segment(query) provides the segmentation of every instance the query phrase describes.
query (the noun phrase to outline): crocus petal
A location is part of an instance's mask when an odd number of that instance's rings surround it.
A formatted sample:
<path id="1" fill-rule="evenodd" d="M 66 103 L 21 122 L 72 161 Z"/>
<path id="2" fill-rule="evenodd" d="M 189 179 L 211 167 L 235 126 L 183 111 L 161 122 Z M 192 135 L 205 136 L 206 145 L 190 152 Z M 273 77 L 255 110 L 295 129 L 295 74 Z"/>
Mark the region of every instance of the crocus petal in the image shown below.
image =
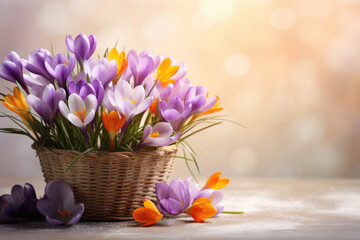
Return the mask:
<path id="1" fill-rule="evenodd" d="M 44 216 L 51 218 L 49 219 L 54 219 L 56 218 L 58 214 L 57 209 L 53 203 L 48 199 L 43 198 L 39 200 L 36 207 L 37 207 L 38 212 Z"/>
<path id="2" fill-rule="evenodd" d="M 45 193 L 49 200 L 52 201 L 57 209 L 70 209 L 74 204 L 74 196 L 73 192 L 71 188 L 67 183 L 62 180 L 53 180 L 46 185 L 45 189 Z"/>
<path id="3" fill-rule="evenodd" d="M 230 181 L 231 180 L 227 178 L 223 178 L 219 180 L 216 184 L 212 186 L 212 189 L 217 190 L 217 189 L 221 189 L 228 185 L 228 184 Z"/>
<path id="4" fill-rule="evenodd" d="M 214 216 L 216 216 L 221 213 L 223 212 L 224 208 L 224 206 L 218 205 L 216 206 L 215 206 L 217 211 L 216 215 Z"/>
<path id="5" fill-rule="evenodd" d="M 46 221 L 52 225 L 61 225 L 65 223 L 56 219 L 51 218 L 47 216 L 45 217 L 46 219 Z"/>
<path id="6" fill-rule="evenodd" d="M 72 36 L 68 35 L 67 37 L 66 35 L 66 44 L 70 52 L 74 52 L 74 42 Z"/>
<path id="7" fill-rule="evenodd" d="M 85 207 L 84 209 L 84 204 L 80 203 L 81 204 L 75 204 L 70 210 L 71 214 L 70 215 L 71 220 L 67 223 L 67 225 L 71 225 L 77 223 L 81 218 L 83 214 Z"/>
<path id="8" fill-rule="evenodd" d="M 217 172 L 215 173 L 209 177 L 209 178 L 206 183 L 206 184 L 203 189 L 210 188 L 211 188 L 219 181 L 221 174 L 221 172 Z"/>
<path id="9" fill-rule="evenodd" d="M 81 111 L 87 108 L 84 102 L 80 96 L 76 94 L 71 94 L 69 97 L 68 103 L 69 107 L 71 113 Z"/>

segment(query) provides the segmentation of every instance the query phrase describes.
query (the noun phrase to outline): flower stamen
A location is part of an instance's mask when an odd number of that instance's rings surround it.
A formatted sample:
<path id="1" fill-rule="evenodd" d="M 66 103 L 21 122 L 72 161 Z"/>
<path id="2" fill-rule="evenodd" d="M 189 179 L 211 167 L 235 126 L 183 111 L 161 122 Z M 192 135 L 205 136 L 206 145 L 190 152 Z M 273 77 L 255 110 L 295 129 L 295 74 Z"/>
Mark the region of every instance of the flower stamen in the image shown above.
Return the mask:
<path id="1" fill-rule="evenodd" d="M 85 108 L 82 110 L 77 111 L 79 112 L 74 111 L 75 115 L 82 121 L 83 124 L 85 120 L 85 116 L 86 110 Z"/>
<path id="2" fill-rule="evenodd" d="M 62 210 L 58 209 L 58 213 L 62 216 L 62 220 L 65 221 L 70 217 L 70 213 L 72 213 L 68 210 L 60 211 Z"/>
<path id="3" fill-rule="evenodd" d="M 159 132 L 151 132 L 150 137 L 155 138 L 159 137 Z"/>

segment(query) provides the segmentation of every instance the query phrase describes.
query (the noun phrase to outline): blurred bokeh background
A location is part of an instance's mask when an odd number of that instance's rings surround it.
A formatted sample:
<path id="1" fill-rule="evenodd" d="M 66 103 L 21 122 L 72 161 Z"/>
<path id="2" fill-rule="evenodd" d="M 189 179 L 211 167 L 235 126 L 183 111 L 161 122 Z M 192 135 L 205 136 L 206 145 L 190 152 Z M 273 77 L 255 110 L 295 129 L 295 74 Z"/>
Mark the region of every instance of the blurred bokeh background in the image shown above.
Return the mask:
<path id="1" fill-rule="evenodd" d="M 224 114 L 231 115 L 230 119 L 245 125 L 246 129 L 227 122 L 195 137 L 195 141 L 201 144 L 210 154 L 203 153 L 198 147 L 199 161 L 203 177 L 220 170 L 228 177 L 360 177 L 360 1 L 350 0 L 189 0 L 176 1 L 156 0 L 124 1 L 72 0 L 62 1 L 46 0 L 40 1 L 0 0 L 0 57 L 2 61 L 13 49 L 24 59 L 36 48 L 50 48 L 52 43 L 55 52 L 65 52 L 65 35 L 75 36 L 80 33 L 95 34 L 98 42 L 96 53 L 102 54 L 107 47 L 112 47 L 118 39 L 119 48 L 142 50 L 149 49 L 156 55 L 171 55 L 178 61 L 186 61 L 188 68 L 188 78 L 196 85 L 205 85 L 211 94 L 219 95 Z M 0 176 L 41 176 L 40 165 L 31 146 L 31 141 L 22 136 L 0 134 Z M 189 175 L 184 162 L 178 159 L 174 175 L 180 177 Z M 1 80 L 0 91 L 7 92 L 6 87 L 13 87 L 10 83 Z M 0 127 L 8 127 L 11 123 L 6 119 L 0 119 Z M 0 106 L 1 112 L 9 112 L 5 107 Z"/>

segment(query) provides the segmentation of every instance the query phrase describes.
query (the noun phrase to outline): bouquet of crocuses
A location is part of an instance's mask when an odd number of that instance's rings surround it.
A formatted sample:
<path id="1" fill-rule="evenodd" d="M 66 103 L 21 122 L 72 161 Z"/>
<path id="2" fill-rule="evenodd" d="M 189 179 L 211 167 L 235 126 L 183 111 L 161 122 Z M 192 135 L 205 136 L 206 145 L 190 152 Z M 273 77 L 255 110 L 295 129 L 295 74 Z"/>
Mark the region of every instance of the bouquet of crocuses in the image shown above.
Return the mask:
<path id="1" fill-rule="evenodd" d="M 138 53 L 134 50 L 119 53 L 115 47 L 110 50 L 106 50 L 104 55 L 92 58 L 96 48 L 96 39 L 94 35 L 87 36 L 81 33 L 74 39 L 70 36 L 66 37 L 67 52 L 54 55 L 46 49 L 38 49 L 31 53 L 27 59 L 21 59 L 16 52 L 11 52 L 0 65 L 0 77 L 16 84 L 11 94 L 3 94 L 2 104 L 21 118 L 6 114 L 0 116 L 10 118 L 19 128 L 0 128 L 1 132 L 26 135 L 40 146 L 54 147 L 59 149 L 76 150 L 85 153 L 93 150 L 114 151 L 135 151 L 143 147 L 159 147 L 176 143 L 182 146 L 186 163 L 190 160 L 196 163 L 196 154 L 188 142 L 189 137 L 205 129 L 219 124 L 225 119 L 221 116 L 209 116 L 208 114 L 221 111 L 217 96 L 209 96 L 205 86 L 192 86 L 186 76 L 187 68 L 184 62 L 177 63 L 169 56 L 153 56 L 151 52 L 146 50 Z M 24 68 L 29 72 L 24 74 Z"/>

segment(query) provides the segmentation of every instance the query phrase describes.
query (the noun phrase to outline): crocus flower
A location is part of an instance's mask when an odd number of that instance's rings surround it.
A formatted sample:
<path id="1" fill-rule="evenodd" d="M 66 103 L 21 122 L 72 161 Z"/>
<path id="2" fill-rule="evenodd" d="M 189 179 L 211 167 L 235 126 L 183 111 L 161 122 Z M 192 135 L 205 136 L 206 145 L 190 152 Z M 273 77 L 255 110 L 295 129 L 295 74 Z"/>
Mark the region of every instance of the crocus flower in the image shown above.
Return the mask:
<path id="1" fill-rule="evenodd" d="M 193 115 L 192 119 L 190 120 L 193 121 L 198 118 L 206 115 L 222 111 L 224 109 L 220 107 L 219 106 L 219 98 L 218 96 L 214 96 L 216 97 L 216 101 L 214 105 L 210 109 L 203 112 L 198 113 Z"/>
<path id="2" fill-rule="evenodd" d="M 95 113 L 97 109 L 97 100 L 94 94 L 90 94 L 83 100 L 78 94 L 74 93 L 69 96 L 68 103 L 69 107 L 65 104 L 64 100 L 59 102 L 59 108 L 64 117 L 68 119 L 69 121 L 80 129 L 84 137 L 85 142 L 87 147 L 89 147 L 88 137 L 86 128 L 89 123 L 94 119 Z"/>
<path id="3" fill-rule="evenodd" d="M 45 65 L 46 69 L 52 77 L 56 79 L 61 87 L 66 87 L 66 82 L 69 75 L 71 75 L 71 74 L 75 67 L 76 63 L 76 59 L 74 54 L 69 54 L 69 59 L 63 54 L 58 54 L 53 58 L 52 56 L 48 56 L 45 61 Z"/>
<path id="4" fill-rule="evenodd" d="M 134 83 L 134 87 L 141 85 L 142 85 L 146 77 L 153 71 L 155 66 L 153 57 L 150 51 L 143 51 L 139 53 L 139 55 L 138 56 L 135 50 L 130 50 L 128 54 L 128 67 L 124 73 L 124 79 L 129 82 L 132 75 Z M 154 81 L 151 83 L 154 84 Z"/>
<path id="5" fill-rule="evenodd" d="M 216 190 L 208 188 L 208 189 L 201 190 L 196 197 L 196 199 L 202 198 L 206 198 L 211 200 L 212 201 L 211 203 L 216 209 L 217 210 L 216 215 L 220 214 L 223 211 L 224 207 L 225 206 L 219 205 L 223 197 L 222 191 L 220 190 Z"/>
<path id="6" fill-rule="evenodd" d="M 208 189 L 208 188 L 216 190 L 221 189 L 228 185 L 229 181 L 230 182 L 229 178 L 220 178 L 221 176 L 221 172 L 217 172 L 210 176 L 206 183 L 206 185 L 202 188 L 204 189 Z"/>
<path id="7" fill-rule="evenodd" d="M 72 36 L 68 35 L 66 38 L 66 44 L 70 52 L 74 53 L 78 62 L 82 63 L 84 61 L 90 58 L 94 52 L 96 48 L 96 39 L 94 35 L 90 35 L 88 38 L 85 34 L 80 34 L 73 40 Z"/>
<path id="8" fill-rule="evenodd" d="M 143 227 L 152 225 L 154 224 L 163 218 L 163 216 L 159 211 L 153 202 L 147 199 L 145 199 L 144 202 L 144 208 L 137 208 L 133 213 L 133 218 L 137 221 L 141 223 L 146 223 L 142 225 Z"/>
<path id="9" fill-rule="evenodd" d="M 157 207 L 160 212 L 164 215 L 168 216 L 173 215 L 177 215 L 187 210 L 191 204 L 191 197 L 190 192 L 188 187 L 182 180 L 178 179 L 173 179 L 169 185 L 165 183 L 158 183 L 156 186 L 156 191 L 158 202 Z"/>
<path id="10" fill-rule="evenodd" d="M 174 97 L 169 100 L 169 102 L 163 101 L 162 100 L 159 104 L 159 111 L 161 116 L 165 121 L 170 123 L 174 130 L 175 131 L 179 131 L 181 127 L 186 120 L 189 116 L 192 110 L 192 103 L 190 102 L 186 102 L 182 101 L 179 97 Z"/>
<path id="11" fill-rule="evenodd" d="M 159 80 L 164 88 L 168 83 L 175 83 L 176 81 L 175 79 L 171 79 L 178 71 L 179 70 L 179 66 L 177 65 L 171 66 L 171 59 L 169 58 L 165 58 L 160 64 L 156 71 L 155 75 L 155 79 L 159 79 Z"/>
<path id="12" fill-rule="evenodd" d="M 131 120 L 134 116 L 145 111 L 145 110 L 149 108 L 153 101 L 152 97 L 145 98 L 145 91 L 143 86 L 138 86 L 132 89 L 129 83 L 124 80 L 121 80 L 114 86 L 108 88 L 105 95 L 104 100 L 104 104 L 107 109 L 111 111 L 115 110 L 127 117 L 127 122 Z"/>
<path id="13" fill-rule="evenodd" d="M 0 197 L 0 223 L 8 223 L 20 221 L 32 217 L 37 217 L 38 215 L 36 208 L 37 200 L 35 191 L 32 185 L 27 182 L 23 187 L 19 185 L 12 186 L 11 194 L 5 194 Z"/>
<path id="14" fill-rule="evenodd" d="M 43 198 L 38 201 L 37 205 L 37 209 L 39 213 L 46 217 L 47 222 L 53 225 L 62 225 L 60 224 L 71 225 L 77 223 L 80 219 L 84 211 L 84 204 L 80 203 L 79 204 L 75 204 L 74 194 L 71 188 L 67 183 L 62 180 L 53 180 L 48 183 L 45 188 L 45 194 Z"/>
<path id="15" fill-rule="evenodd" d="M 144 131 L 142 139 L 139 145 L 139 147 L 146 146 L 165 146 L 169 145 L 173 143 L 180 137 L 181 133 L 179 132 L 172 136 L 171 136 L 173 133 L 173 129 L 169 123 L 164 122 L 160 122 L 151 127 L 151 125 L 147 125 L 144 129 Z"/>
<path id="16" fill-rule="evenodd" d="M 13 90 L 13 95 L 9 94 L 5 96 L 1 102 L 3 105 L 11 111 L 19 115 L 22 120 L 28 125 L 29 129 L 31 129 L 29 125 L 29 122 L 33 122 L 34 121 L 29 111 L 28 105 L 26 100 L 24 96 L 20 90 L 16 87 L 14 87 Z"/>
<path id="17" fill-rule="evenodd" d="M 29 55 L 29 59 L 27 60 L 23 60 L 22 62 L 24 66 L 24 68 L 28 70 L 29 72 L 42 76 L 47 79 L 50 83 L 54 83 L 53 78 L 53 77 L 47 70 L 45 66 L 45 61 L 48 57 L 52 57 L 50 52 L 48 50 L 44 49 L 37 49 Z"/>
<path id="18" fill-rule="evenodd" d="M 76 93 L 83 99 L 84 99 L 90 94 L 92 94 L 96 96 L 97 102 L 97 106 L 98 108 L 101 104 L 103 100 L 104 96 L 104 88 L 100 81 L 96 80 L 92 81 L 93 82 L 88 83 L 84 80 L 79 80 L 76 84 L 74 80 L 70 80 L 68 84 L 68 88 L 69 94 Z"/>
<path id="19" fill-rule="evenodd" d="M 128 65 L 128 61 L 125 52 L 123 51 L 119 54 L 116 48 L 113 48 L 109 53 L 108 60 L 112 60 L 115 59 L 117 64 L 117 72 L 115 77 L 112 81 L 112 82 L 114 86 L 117 82 L 122 73 L 125 71 Z"/>
<path id="20" fill-rule="evenodd" d="M 105 89 L 113 79 L 114 79 L 116 75 L 118 70 L 116 61 L 114 60 L 110 60 L 110 61 L 104 58 L 102 58 L 97 60 L 93 59 L 90 59 L 84 62 L 84 68 L 85 74 L 89 75 L 91 81 L 97 80 L 101 82 Z"/>
<path id="21" fill-rule="evenodd" d="M 205 87 L 201 86 L 194 86 L 189 88 L 188 92 L 186 93 L 185 100 L 186 103 L 191 103 L 192 105 L 191 115 L 197 113 L 204 112 L 212 108 L 215 104 L 217 100 L 217 98 L 215 97 L 211 97 L 207 98 L 207 92 Z"/>
<path id="22" fill-rule="evenodd" d="M 54 126 L 54 118 L 57 113 L 59 108 L 58 106 L 60 101 L 65 101 L 66 97 L 66 93 L 64 89 L 60 88 L 56 90 L 55 89 L 54 85 L 50 84 L 46 86 L 41 96 L 40 97 L 31 94 L 27 96 L 27 100 L 29 103 L 33 108 L 50 126 L 52 129 Z"/>
<path id="23" fill-rule="evenodd" d="M 20 57 L 17 53 L 12 51 L 11 54 L 7 55 L 6 60 L 1 63 L 0 66 L 0 77 L 4 79 L 14 83 L 18 82 L 23 89 L 28 93 L 29 93 L 29 91 L 27 86 L 24 80 L 23 73 L 23 68 Z"/>
<path id="24" fill-rule="evenodd" d="M 104 110 L 102 114 L 102 120 L 105 128 L 109 134 L 110 138 L 110 151 L 114 150 L 113 149 L 113 144 L 116 134 L 123 126 L 125 122 L 126 118 L 126 116 L 120 117 L 117 111 L 111 111 L 109 114 Z"/>
<path id="25" fill-rule="evenodd" d="M 215 207 L 210 203 L 213 201 L 207 198 L 198 198 L 193 202 L 191 206 L 186 212 L 188 214 L 193 217 L 193 219 L 197 222 L 201 223 L 205 221 L 206 221 L 206 219 L 210 218 L 216 215 L 217 211 Z"/>

